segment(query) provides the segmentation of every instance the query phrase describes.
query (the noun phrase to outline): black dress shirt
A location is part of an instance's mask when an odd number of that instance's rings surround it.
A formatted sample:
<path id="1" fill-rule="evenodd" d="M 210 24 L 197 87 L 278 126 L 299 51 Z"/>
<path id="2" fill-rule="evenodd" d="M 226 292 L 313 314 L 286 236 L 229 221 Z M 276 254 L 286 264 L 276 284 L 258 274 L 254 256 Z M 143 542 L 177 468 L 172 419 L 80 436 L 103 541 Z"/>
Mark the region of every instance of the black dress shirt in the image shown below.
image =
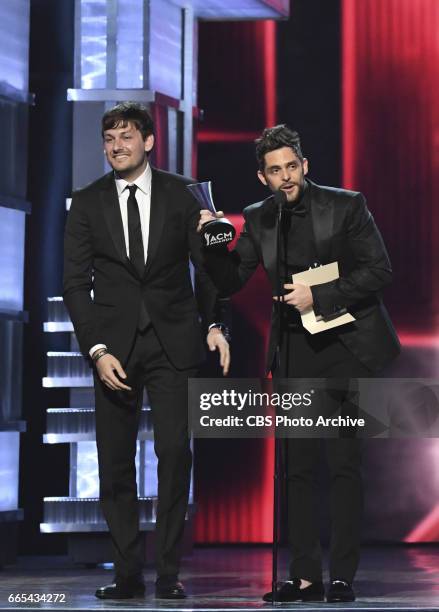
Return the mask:
<path id="1" fill-rule="evenodd" d="M 283 209 L 281 227 L 281 271 L 283 283 L 292 283 L 292 275 L 306 270 L 318 264 L 310 208 L 309 186 L 306 184 L 305 190 L 300 200 L 292 206 L 287 206 Z M 301 325 L 299 312 L 294 307 L 285 305 L 284 310 L 285 322 L 290 326 Z"/>

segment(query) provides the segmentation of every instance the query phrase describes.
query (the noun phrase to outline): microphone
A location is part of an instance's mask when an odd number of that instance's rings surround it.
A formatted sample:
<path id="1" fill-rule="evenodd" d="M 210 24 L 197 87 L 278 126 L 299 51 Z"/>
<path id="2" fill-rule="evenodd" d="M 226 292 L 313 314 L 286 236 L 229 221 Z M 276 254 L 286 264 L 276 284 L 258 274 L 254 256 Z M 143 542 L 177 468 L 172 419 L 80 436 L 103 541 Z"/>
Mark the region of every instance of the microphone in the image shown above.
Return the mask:
<path id="1" fill-rule="evenodd" d="M 282 210 L 286 204 L 287 202 L 287 197 L 284 191 L 281 190 L 277 190 L 274 194 L 274 202 L 277 209 L 279 215 L 281 214 Z"/>

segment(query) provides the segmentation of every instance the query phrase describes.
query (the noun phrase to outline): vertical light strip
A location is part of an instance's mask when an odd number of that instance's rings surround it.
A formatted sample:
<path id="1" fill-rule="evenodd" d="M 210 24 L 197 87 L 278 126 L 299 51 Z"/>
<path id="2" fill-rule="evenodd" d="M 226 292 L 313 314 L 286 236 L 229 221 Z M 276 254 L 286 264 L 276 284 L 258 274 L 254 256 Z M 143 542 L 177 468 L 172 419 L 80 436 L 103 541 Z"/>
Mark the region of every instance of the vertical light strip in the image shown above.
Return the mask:
<path id="1" fill-rule="evenodd" d="M 81 0 L 80 16 L 81 21 L 80 25 L 76 24 L 80 29 L 80 35 L 81 45 L 80 49 L 81 57 L 81 66 L 80 70 L 81 78 L 81 88 L 86 89 L 97 89 L 106 87 L 107 39 L 107 9 L 106 0 Z"/>
<path id="2" fill-rule="evenodd" d="M 253 527 L 252 541 L 258 541 L 268 543 L 272 541 L 273 527 L 273 504 L 274 442 L 273 438 L 263 440 L 264 466 L 264 472 L 262 476 L 261 484 L 263 491 L 261 498 L 263 501 L 260 514 L 261 522 L 260 526 L 255 529 L 255 524 Z M 265 21 L 264 26 L 265 34 L 264 55 L 265 77 L 265 120 L 266 126 L 272 126 L 277 124 L 277 56 L 276 33 L 276 21 Z"/>
<path id="3" fill-rule="evenodd" d="M 4 85 L 6 84 L 14 89 L 26 92 L 28 87 L 28 74 L 29 38 L 29 19 L 30 5 L 29 0 L 14 0 L 13 2 L 3 0 L 0 4 L 0 21 L 1 25 L 0 48 L 0 82 Z"/>
<path id="4" fill-rule="evenodd" d="M 20 433 L 12 431 L 0 432 L 0 481 L 1 485 L 0 506 L 0 512 L 16 510 L 18 506 L 19 461 Z"/>
<path id="5" fill-rule="evenodd" d="M 0 226 L 1 230 L 0 251 L 0 267 L 1 271 L 0 292 L 0 309 L 19 311 L 23 310 L 23 282 L 24 260 L 25 222 L 26 213 L 22 211 L 0 207 Z"/>
<path id="6" fill-rule="evenodd" d="M 81 55 L 82 48 L 81 44 L 82 38 L 82 5 L 81 0 L 75 0 L 74 25 L 74 88 L 81 88 L 82 84 L 82 53 Z"/>
<path id="7" fill-rule="evenodd" d="M 118 0 L 117 5 L 117 23 L 114 29 L 116 33 L 114 50 L 115 58 L 115 87 L 119 89 L 145 89 L 144 84 L 144 34 L 146 27 L 143 22 L 143 16 L 144 4 L 143 0 Z M 110 48 L 110 37 L 108 40 L 107 55 Z M 110 54 L 107 63 L 107 67 L 110 60 Z"/>
<path id="8" fill-rule="evenodd" d="M 106 87 L 109 89 L 116 89 L 118 85 L 116 76 L 117 60 L 118 28 L 118 0 L 107 0 L 106 9 Z"/>
<path id="9" fill-rule="evenodd" d="M 277 63 L 276 40 L 276 22 L 271 20 L 262 22 L 263 26 L 264 44 L 264 55 L 263 60 L 264 64 L 265 96 L 265 122 L 266 126 L 272 126 L 276 124 L 277 118 L 277 97 L 276 93 L 277 77 Z"/>
<path id="10" fill-rule="evenodd" d="M 341 97 L 342 101 L 342 179 L 343 187 L 348 188 L 353 188 L 355 181 L 354 163 L 355 157 L 356 92 L 355 47 L 355 25 L 356 3 L 354 0 L 342 0 L 342 93 Z"/>
<path id="11" fill-rule="evenodd" d="M 195 161 L 192 156 L 192 152 L 194 144 L 193 139 L 193 102 L 193 74 L 194 64 L 193 60 L 194 44 L 194 13 L 193 8 L 186 8 L 181 10 L 182 26 L 182 54 L 183 62 L 182 69 L 183 120 L 183 173 L 187 176 L 191 176 L 195 169 Z"/>

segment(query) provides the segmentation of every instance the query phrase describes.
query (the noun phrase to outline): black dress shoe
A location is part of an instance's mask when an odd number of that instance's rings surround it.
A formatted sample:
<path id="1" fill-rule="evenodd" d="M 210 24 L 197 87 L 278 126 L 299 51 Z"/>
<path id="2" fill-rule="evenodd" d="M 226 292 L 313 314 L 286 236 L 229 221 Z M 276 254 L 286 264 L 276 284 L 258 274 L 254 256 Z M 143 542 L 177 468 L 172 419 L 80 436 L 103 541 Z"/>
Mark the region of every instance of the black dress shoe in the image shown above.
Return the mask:
<path id="1" fill-rule="evenodd" d="M 163 583 L 159 582 L 161 581 L 156 582 L 155 593 L 155 597 L 161 599 L 182 599 L 186 598 L 186 593 L 183 584 L 177 580 L 173 582 Z"/>
<path id="2" fill-rule="evenodd" d="M 342 602 L 350 602 L 355 601 L 355 594 L 353 590 L 352 585 L 348 582 L 343 580 L 335 579 L 330 582 L 327 594 L 327 602 L 331 603 Z"/>
<path id="3" fill-rule="evenodd" d="M 102 599 L 129 599 L 137 597 L 143 597 L 145 593 L 145 585 L 141 576 L 136 576 L 133 577 L 122 578 L 116 577 L 115 582 L 111 584 L 101 587 L 96 590 L 95 597 Z"/>
<path id="4" fill-rule="evenodd" d="M 300 579 L 295 579 L 281 584 L 277 590 L 276 597 L 276 602 L 313 601 L 324 601 L 324 590 L 322 582 L 315 582 L 307 587 L 300 589 Z M 266 602 L 273 603 L 273 592 L 269 592 L 263 595 L 263 600 Z"/>

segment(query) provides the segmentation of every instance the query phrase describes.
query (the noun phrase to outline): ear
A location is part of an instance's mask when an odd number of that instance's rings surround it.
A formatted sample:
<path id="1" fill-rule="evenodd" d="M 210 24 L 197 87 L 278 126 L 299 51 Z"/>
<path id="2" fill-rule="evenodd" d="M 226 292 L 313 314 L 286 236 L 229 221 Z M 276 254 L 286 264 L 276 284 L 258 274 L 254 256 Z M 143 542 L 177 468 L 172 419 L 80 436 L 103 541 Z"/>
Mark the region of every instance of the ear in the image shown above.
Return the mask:
<path id="1" fill-rule="evenodd" d="M 145 140 L 144 145 L 144 150 L 148 153 L 151 151 L 154 145 L 154 136 L 153 134 L 149 134 Z"/>
<path id="2" fill-rule="evenodd" d="M 304 175 L 307 175 L 308 173 L 308 162 L 307 158 L 304 158 L 303 161 L 303 171 Z"/>
<path id="3" fill-rule="evenodd" d="M 262 171 L 258 170 L 257 175 L 259 179 L 263 185 L 267 186 L 267 184 L 268 184 L 266 179 L 265 176 Z"/>

